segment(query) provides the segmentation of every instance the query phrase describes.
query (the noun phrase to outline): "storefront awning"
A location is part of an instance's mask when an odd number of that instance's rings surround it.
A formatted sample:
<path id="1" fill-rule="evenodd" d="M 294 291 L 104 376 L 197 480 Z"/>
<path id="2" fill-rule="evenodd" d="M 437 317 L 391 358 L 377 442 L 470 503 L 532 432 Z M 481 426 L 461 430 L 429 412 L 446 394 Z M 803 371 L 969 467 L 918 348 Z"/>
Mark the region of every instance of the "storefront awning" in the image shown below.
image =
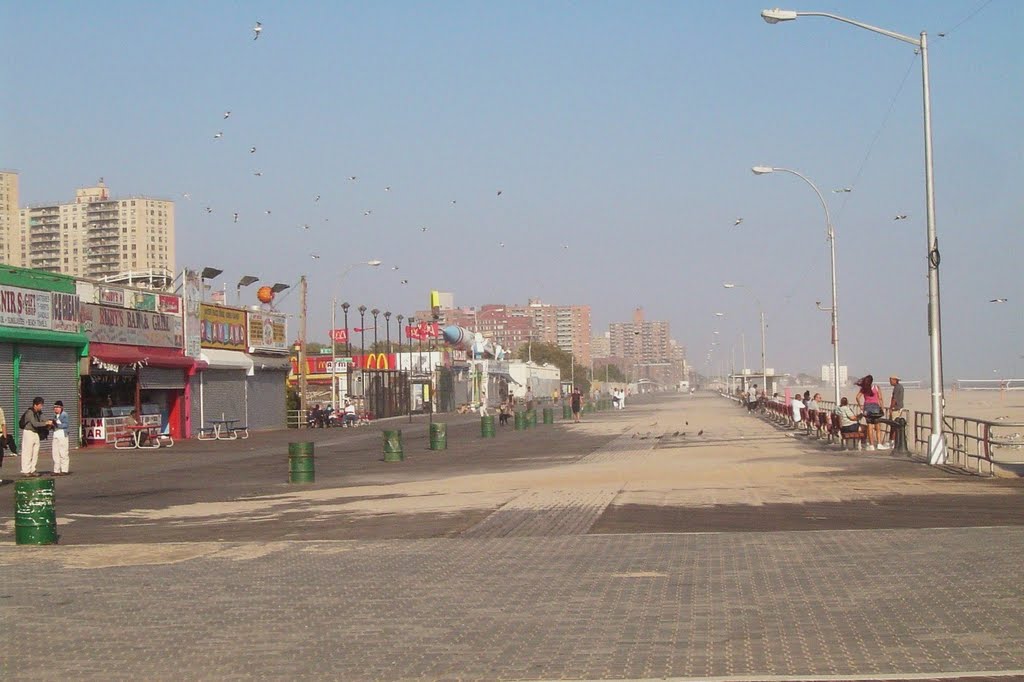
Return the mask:
<path id="1" fill-rule="evenodd" d="M 200 359 L 206 362 L 211 369 L 240 369 L 252 374 L 254 365 L 253 360 L 245 353 L 238 351 L 233 351 L 218 349 L 203 349 L 200 355 Z"/>
<path id="2" fill-rule="evenodd" d="M 253 355 L 249 357 L 257 371 L 290 371 L 292 366 L 289 356 L 261 356 Z"/>
<path id="3" fill-rule="evenodd" d="M 89 348 L 89 354 L 93 365 L 152 367 L 188 369 L 197 364 L 194 358 L 184 356 L 180 350 L 169 348 L 162 348 L 96 343 L 90 343 Z"/>

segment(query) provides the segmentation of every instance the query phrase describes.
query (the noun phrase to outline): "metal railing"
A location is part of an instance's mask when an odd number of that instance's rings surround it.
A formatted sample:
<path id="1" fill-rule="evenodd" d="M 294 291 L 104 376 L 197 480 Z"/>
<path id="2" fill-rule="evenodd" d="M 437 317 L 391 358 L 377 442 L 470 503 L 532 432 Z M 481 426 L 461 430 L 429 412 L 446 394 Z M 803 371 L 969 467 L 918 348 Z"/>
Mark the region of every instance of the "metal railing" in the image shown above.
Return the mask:
<path id="1" fill-rule="evenodd" d="M 946 415 L 943 422 L 946 439 L 947 463 L 983 475 L 995 475 L 994 467 L 1000 465 L 1024 466 L 1024 422 L 1014 422 L 998 420 L 985 420 L 958 416 Z M 932 428 L 930 412 L 914 411 L 914 445 L 926 451 Z"/>

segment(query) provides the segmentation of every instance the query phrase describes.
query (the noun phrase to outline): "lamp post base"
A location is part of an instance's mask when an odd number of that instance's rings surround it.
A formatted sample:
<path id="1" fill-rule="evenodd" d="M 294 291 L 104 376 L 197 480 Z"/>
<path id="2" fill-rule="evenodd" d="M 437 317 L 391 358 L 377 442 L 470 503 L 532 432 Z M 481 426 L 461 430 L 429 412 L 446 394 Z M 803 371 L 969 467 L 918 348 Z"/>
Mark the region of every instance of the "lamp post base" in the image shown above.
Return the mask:
<path id="1" fill-rule="evenodd" d="M 929 445 L 928 458 L 929 464 L 935 466 L 945 464 L 947 457 L 945 439 L 943 434 L 933 434 L 929 436 Z"/>

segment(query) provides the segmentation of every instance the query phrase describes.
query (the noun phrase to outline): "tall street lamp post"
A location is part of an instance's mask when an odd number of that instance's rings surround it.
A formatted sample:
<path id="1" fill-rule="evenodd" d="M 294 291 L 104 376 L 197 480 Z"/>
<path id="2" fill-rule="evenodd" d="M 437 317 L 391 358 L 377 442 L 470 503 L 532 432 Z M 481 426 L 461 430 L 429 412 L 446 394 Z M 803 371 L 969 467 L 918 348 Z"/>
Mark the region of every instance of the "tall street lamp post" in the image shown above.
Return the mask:
<path id="1" fill-rule="evenodd" d="M 332 299 L 331 322 L 331 393 L 332 405 L 337 409 L 338 401 L 337 368 L 337 357 L 336 350 L 337 342 L 335 338 L 337 299 L 337 292 Z M 383 262 L 375 259 L 350 264 L 344 268 L 338 277 L 336 286 L 339 290 L 345 276 L 354 269 L 361 266 L 376 267 Z M 347 315 L 349 306 L 347 302 L 342 304 L 344 315 L 346 342 L 346 352 L 350 351 L 348 340 L 348 324 Z"/>
<path id="2" fill-rule="evenodd" d="M 361 338 L 360 349 L 360 362 L 359 383 L 360 387 L 359 392 L 360 397 L 364 399 L 363 405 L 365 409 L 365 368 L 366 364 L 365 347 L 365 314 L 367 310 L 366 305 L 361 305 L 357 308 L 360 315 L 360 334 Z"/>
<path id="3" fill-rule="evenodd" d="M 763 389 L 766 395 L 770 395 L 769 386 L 766 369 L 766 347 L 765 318 L 763 308 L 760 301 L 750 288 L 742 284 L 730 283 L 723 283 L 723 287 L 729 289 L 740 288 L 746 290 L 754 300 L 759 310 L 761 331 L 761 347 L 762 373 Z"/>
<path id="4" fill-rule="evenodd" d="M 942 362 L 939 272 L 940 256 L 937 241 L 935 219 L 931 112 L 927 34 L 923 31 L 916 38 L 829 13 L 786 10 L 776 8 L 763 10 L 760 16 L 770 24 L 794 20 L 801 16 L 814 16 L 832 19 L 883 35 L 913 45 L 921 55 L 925 176 L 926 221 L 927 228 L 928 323 L 930 355 L 931 409 L 931 434 L 929 440 L 929 462 L 934 465 L 946 462 L 946 452 L 943 421 L 944 397 Z"/>
<path id="5" fill-rule="evenodd" d="M 392 314 L 390 311 L 385 311 L 383 315 L 386 321 L 386 335 L 387 351 L 389 355 L 392 353 L 392 348 L 390 338 L 390 321 Z"/>
<path id="6" fill-rule="evenodd" d="M 799 178 L 812 188 L 817 196 L 824 211 L 828 239 L 830 247 L 831 278 L 831 340 L 833 347 L 833 360 L 835 376 L 834 387 L 834 402 L 837 407 L 840 401 L 838 327 L 838 308 L 835 241 L 834 227 L 830 217 L 830 212 L 822 194 L 816 185 L 808 178 L 799 172 L 788 168 L 761 166 L 754 166 L 751 170 L 756 175 L 762 175 L 777 172 L 789 173 Z"/>

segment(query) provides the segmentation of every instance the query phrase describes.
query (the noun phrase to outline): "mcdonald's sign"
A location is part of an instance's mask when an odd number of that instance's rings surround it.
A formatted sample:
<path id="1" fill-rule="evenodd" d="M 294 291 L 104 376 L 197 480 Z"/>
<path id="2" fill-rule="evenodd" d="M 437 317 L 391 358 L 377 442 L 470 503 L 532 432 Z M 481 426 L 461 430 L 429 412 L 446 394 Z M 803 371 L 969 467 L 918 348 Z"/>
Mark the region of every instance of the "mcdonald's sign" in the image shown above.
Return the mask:
<path id="1" fill-rule="evenodd" d="M 359 357 L 359 366 L 366 370 L 389 370 L 397 364 L 394 354 L 378 353 L 375 354 L 371 353 Z"/>

